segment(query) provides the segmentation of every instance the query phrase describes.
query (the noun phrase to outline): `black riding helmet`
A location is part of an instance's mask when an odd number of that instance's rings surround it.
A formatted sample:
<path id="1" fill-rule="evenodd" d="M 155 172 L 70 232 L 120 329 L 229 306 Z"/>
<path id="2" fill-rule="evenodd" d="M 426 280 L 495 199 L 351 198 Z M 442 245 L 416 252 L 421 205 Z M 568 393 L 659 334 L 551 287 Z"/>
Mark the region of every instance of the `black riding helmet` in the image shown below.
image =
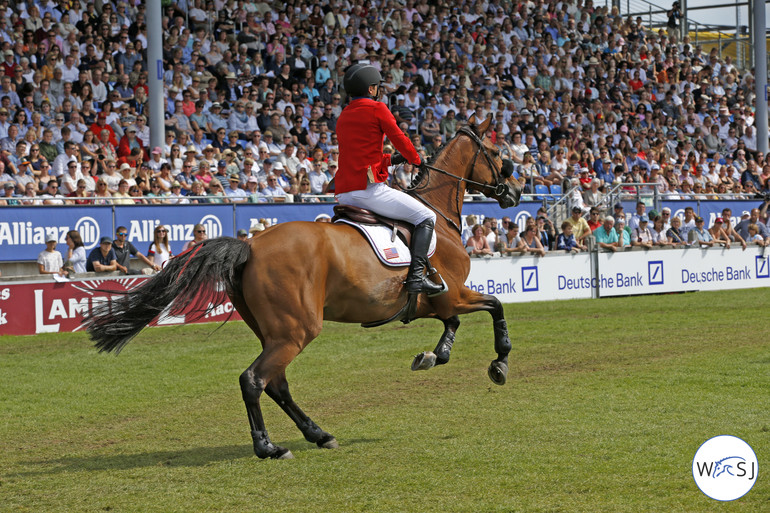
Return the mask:
<path id="1" fill-rule="evenodd" d="M 350 97 L 369 97 L 368 87 L 372 85 L 379 85 L 382 81 L 382 77 L 379 71 L 374 67 L 370 65 L 360 64 L 354 64 L 348 68 L 345 74 L 343 82 L 344 89 Z"/>

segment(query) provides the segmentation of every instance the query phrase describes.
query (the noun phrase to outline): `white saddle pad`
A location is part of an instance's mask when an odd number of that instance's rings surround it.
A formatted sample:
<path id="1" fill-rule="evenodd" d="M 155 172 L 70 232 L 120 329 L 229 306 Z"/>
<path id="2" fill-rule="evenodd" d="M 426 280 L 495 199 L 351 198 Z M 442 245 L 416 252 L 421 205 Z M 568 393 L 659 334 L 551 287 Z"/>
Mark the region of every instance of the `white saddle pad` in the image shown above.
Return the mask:
<path id="1" fill-rule="evenodd" d="M 392 230 L 383 225 L 365 225 L 356 223 L 347 219 L 341 219 L 334 222 L 348 224 L 358 229 L 365 237 L 369 242 L 380 261 L 386 265 L 396 267 L 409 265 L 411 261 L 411 255 L 409 249 L 403 241 L 398 237 L 392 240 Z M 436 244 L 436 235 L 434 230 L 429 248 L 428 257 L 432 256 L 435 252 Z"/>

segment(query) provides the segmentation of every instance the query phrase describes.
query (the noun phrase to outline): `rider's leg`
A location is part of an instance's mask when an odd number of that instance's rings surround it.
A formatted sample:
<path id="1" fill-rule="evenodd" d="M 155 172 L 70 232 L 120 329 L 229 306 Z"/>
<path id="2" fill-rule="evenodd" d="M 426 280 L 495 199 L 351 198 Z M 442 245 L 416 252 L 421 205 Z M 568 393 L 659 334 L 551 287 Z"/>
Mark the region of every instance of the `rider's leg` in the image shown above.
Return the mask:
<path id="1" fill-rule="evenodd" d="M 430 268 L 427 255 L 435 224 L 436 214 L 418 200 L 401 191 L 394 189 L 383 183 L 371 184 L 364 190 L 345 193 L 337 195 L 339 202 L 349 204 L 370 210 L 384 216 L 405 221 L 415 226 L 411 244 L 412 260 L 406 280 L 407 292 L 416 293 L 425 292 L 430 295 L 434 295 L 446 292 L 445 287 L 436 284 L 425 277 L 425 273 Z"/>

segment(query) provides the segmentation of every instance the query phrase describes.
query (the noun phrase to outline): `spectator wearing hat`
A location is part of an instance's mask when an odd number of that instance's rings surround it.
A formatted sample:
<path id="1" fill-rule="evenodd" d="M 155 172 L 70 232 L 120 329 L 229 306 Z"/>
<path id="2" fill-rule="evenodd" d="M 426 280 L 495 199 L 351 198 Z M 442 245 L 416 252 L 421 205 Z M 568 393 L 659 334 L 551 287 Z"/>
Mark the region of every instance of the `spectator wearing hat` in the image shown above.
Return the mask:
<path id="1" fill-rule="evenodd" d="M 7 182 L 3 184 L 3 195 L 0 199 L 0 205 L 9 206 L 14 206 L 22 204 L 21 200 L 17 199 L 17 195 L 15 192 L 16 186 L 14 182 Z"/>
<path id="2" fill-rule="evenodd" d="M 632 246 L 639 246 L 650 250 L 654 245 L 652 233 L 649 228 L 649 217 L 645 214 L 638 218 L 638 226 L 632 230 L 631 241 Z"/>
<path id="3" fill-rule="evenodd" d="M 39 274 L 46 274 L 64 276 L 62 253 L 56 250 L 58 239 L 55 234 L 52 232 L 46 236 L 46 247 L 38 256 L 37 261 Z"/>
<path id="4" fill-rule="evenodd" d="M 291 182 L 292 176 L 288 174 L 286 168 L 278 158 L 274 158 L 272 168 L 271 170 L 273 174 L 277 179 L 278 186 L 285 190 L 287 192 L 289 192 L 291 186 Z"/>
<path id="5" fill-rule="evenodd" d="M 582 245 L 584 241 L 592 232 L 588 223 L 582 215 L 583 211 L 581 207 L 576 205 L 572 207 L 572 215 L 565 220 L 572 226 L 572 233 L 578 243 Z"/>
<path id="6" fill-rule="evenodd" d="M 96 122 L 88 128 L 101 140 L 102 131 L 106 130 L 109 135 L 108 139 L 110 144 L 114 147 L 118 147 L 118 142 L 115 133 L 114 129 L 107 122 L 107 113 L 103 111 L 99 113 L 96 117 Z"/>
<path id="7" fill-rule="evenodd" d="M 169 196 L 165 199 L 164 204 L 174 204 L 178 205 L 183 204 L 189 204 L 190 200 L 183 195 L 181 184 L 178 180 L 174 180 L 171 185 L 171 192 Z"/>
<path id="8" fill-rule="evenodd" d="M 222 113 L 222 106 L 220 102 L 215 101 L 211 105 L 207 116 L 208 120 L 208 126 L 210 126 L 210 130 L 206 136 L 212 139 L 216 139 L 216 135 L 219 130 L 227 130 L 228 126 L 228 117 L 225 117 Z"/>
<path id="9" fill-rule="evenodd" d="M 702 217 L 698 216 L 694 218 L 695 228 L 689 231 L 688 237 L 688 241 L 691 245 L 701 247 L 710 247 L 714 246 L 713 238 L 710 232 L 704 228 L 704 220 Z"/>
<path id="10" fill-rule="evenodd" d="M 124 135 L 121 137 L 117 152 L 118 157 L 127 157 L 133 150 L 138 149 L 144 152 L 144 146 L 141 140 L 138 139 L 137 134 L 137 127 L 134 125 L 130 125 L 126 130 Z"/>
<path id="11" fill-rule="evenodd" d="M 247 196 L 247 202 L 252 203 L 263 203 L 267 201 L 265 197 L 261 194 L 260 189 L 260 182 L 256 176 L 251 176 L 246 179 L 246 188 L 245 192 Z"/>
<path id="12" fill-rule="evenodd" d="M 235 169 L 228 173 L 227 180 L 228 184 L 223 193 L 228 197 L 230 202 L 235 203 L 242 203 L 247 201 L 248 196 L 245 190 L 240 187 L 240 173 Z"/>
<path id="13" fill-rule="evenodd" d="M 245 242 L 249 239 L 249 234 L 248 230 L 244 229 L 239 229 L 237 232 L 237 239 Z"/>
<path id="14" fill-rule="evenodd" d="M 400 128 L 405 131 L 408 131 L 413 122 L 415 115 L 413 111 L 408 107 L 406 105 L 406 96 L 403 94 L 398 94 L 396 98 L 396 105 L 391 106 L 391 110 Z"/>
<path id="15" fill-rule="evenodd" d="M 157 146 L 152 149 L 150 154 L 150 158 L 147 162 L 150 169 L 153 173 L 159 173 L 162 165 L 168 162 L 163 154 L 163 149 L 159 146 Z"/>
<path id="16" fill-rule="evenodd" d="M 112 245 L 113 241 L 110 237 L 105 236 L 100 239 L 99 246 L 93 249 L 89 255 L 86 264 L 86 272 L 112 272 L 118 270 L 117 257 Z"/>

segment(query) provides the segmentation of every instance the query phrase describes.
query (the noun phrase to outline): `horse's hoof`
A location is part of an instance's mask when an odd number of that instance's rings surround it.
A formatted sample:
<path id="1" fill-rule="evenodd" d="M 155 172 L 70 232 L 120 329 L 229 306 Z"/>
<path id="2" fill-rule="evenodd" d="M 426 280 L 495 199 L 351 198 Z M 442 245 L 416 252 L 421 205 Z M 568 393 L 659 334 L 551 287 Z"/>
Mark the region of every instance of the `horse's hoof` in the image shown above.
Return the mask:
<path id="1" fill-rule="evenodd" d="M 488 374 L 493 383 L 503 386 L 506 383 L 508 368 L 507 364 L 499 361 L 493 361 L 490 365 L 488 369 Z"/>
<path id="2" fill-rule="evenodd" d="M 423 370 L 427 370 L 435 366 L 436 361 L 437 357 L 433 352 L 427 351 L 415 356 L 411 366 L 411 371 Z"/>
<path id="3" fill-rule="evenodd" d="M 323 442 L 318 442 L 318 446 L 321 448 L 326 449 L 335 449 L 339 448 L 339 445 L 337 441 L 333 436 L 332 438 Z"/>
<path id="4" fill-rule="evenodd" d="M 290 450 L 286 450 L 286 452 L 280 455 L 275 457 L 275 459 L 294 459 L 294 455 L 292 454 Z"/>

